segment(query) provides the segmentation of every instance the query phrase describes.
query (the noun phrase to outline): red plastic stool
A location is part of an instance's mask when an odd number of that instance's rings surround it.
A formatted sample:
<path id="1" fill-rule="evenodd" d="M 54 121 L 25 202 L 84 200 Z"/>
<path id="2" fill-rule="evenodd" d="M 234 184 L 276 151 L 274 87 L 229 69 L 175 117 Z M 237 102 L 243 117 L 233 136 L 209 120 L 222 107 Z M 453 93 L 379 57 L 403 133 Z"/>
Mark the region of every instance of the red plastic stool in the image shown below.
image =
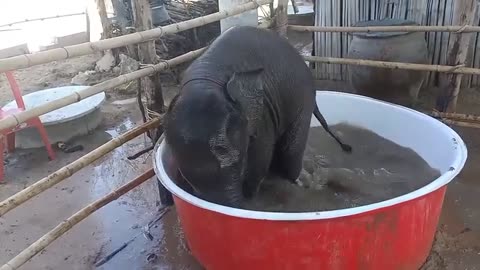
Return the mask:
<path id="1" fill-rule="evenodd" d="M 39 117 L 35 117 L 15 127 L 6 129 L 0 131 L 0 157 L 0 182 L 2 182 L 4 177 L 4 159 L 3 152 L 4 154 L 5 141 L 6 143 L 9 154 L 15 150 L 15 132 L 24 129 L 28 127 L 36 127 L 39 132 L 43 142 L 45 144 L 50 160 L 55 160 L 55 154 L 51 145 L 49 141 L 47 132 L 41 121 Z M 0 119 L 3 119 L 10 115 L 20 112 L 25 111 L 25 106 L 21 92 L 19 87 L 12 72 L 10 71 L 5 72 L 7 79 L 9 83 L 15 99 L 18 108 L 6 110 L 7 111 L 0 109 Z"/>

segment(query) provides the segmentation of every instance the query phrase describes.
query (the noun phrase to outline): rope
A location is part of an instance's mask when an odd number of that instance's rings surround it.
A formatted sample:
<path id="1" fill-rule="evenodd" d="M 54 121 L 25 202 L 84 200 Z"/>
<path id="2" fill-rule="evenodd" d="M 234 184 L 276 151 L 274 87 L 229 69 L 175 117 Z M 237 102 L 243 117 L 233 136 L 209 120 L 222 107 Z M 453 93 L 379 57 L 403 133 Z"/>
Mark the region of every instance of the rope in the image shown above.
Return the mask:
<path id="1" fill-rule="evenodd" d="M 456 33 L 463 33 L 467 27 L 469 27 L 468 23 L 467 25 L 462 26 L 460 29 L 455 32 Z"/>

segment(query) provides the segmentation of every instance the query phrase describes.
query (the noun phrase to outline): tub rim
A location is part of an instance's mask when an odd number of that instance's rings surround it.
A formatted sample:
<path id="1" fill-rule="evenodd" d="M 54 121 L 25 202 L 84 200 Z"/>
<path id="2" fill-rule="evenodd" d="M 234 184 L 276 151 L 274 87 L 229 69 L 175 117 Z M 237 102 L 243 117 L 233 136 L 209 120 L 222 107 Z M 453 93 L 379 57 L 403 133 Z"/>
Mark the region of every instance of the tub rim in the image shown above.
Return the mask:
<path id="1" fill-rule="evenodd" d="M 287 213 L 288 212 L 269 212 L 240 209 L 216 204 L 199 198 L 185 191 L 175 184 L 166 173 L 161 157 L 166 142 L 162 139 L 155 144 L 153 160 L 154 169 L 160 183 L 175 196 L 184 201 L 194 206 L 229 216 L 248 219 L 278 221 L 294 221 L 321 220 L 338 218 L 359 215 L 415 200 L 418 198 L 434 192 L 451 182 L 462 170 L 467 160 L 468 152 L 466 145 L 460 136 L 452 129 L 443 123 L 429 116 L 415 110 L 395 104 L 378 100 L 371 98 L 354 94 L 324 90 L 316 91 L 315 99 L 319 94 L 330 94 L 343 96 L 360 99 L 369 100 L 376 103 L 384 103 L 409 113 L 425 118 L 431 118 L 430 121 L 437 121 L 445 131 L 449 132 L 453 139 L 451 143 L 455 145 L 456 157 L 451 166 L 455 170 L 449 170 L 427 185 L 421 188 L 406 194 L 383 201 L 358 207 L 324 211 Z"/>

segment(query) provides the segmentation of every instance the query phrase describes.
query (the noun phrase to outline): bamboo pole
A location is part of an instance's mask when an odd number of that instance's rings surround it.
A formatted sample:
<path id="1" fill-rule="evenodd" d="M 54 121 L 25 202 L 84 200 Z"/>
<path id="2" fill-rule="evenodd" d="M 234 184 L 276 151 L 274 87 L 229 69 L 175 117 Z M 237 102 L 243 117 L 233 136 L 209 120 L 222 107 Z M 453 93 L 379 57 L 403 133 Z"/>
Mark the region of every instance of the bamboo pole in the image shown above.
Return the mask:
<path id="1" fill-rule="evenodd" d="M 478 123 L 470 122 L 458 121 L 449 119 L 445 119 L 441 118 L 443 119 L 439 120 L 446 124 L 459 126 L 460 127 L 476 128 L 480 128 L 480 124 Z"/>
<path id="2" fill-rule="evenodd" d="M 440 79 L 440 88 L 442 92 L 437 99 L 437 110 L 444 112 L 455 112 L 462 79 L 462 74 L 449 74 Z M 455 33 L 451 33 L 449 39 L 449 43 L 447 53 L 447 65 L 461 65 L 465 64 L 471 37 L 471 34 Z M 456 0 L 455 5 L 453 19 L 453 23 L 459 25 L 473 24 L 476 12 L 477 0 Z"/>
<path id="3" fill-rule="evenodd" d="M 449 113 L 444 113 L 436 111 L 429 113 L 428 114 L 434 117 L 447 118 L 453 120 L 460 120 L 467 121 L 478 122 L 480 125 L 480 116 L 473 115 L 469 114 Z"/>
<path id="4" fill-rule="evenodd" d="M 69 177 L 81 169 L 92 163 L 128 141 L 142 134 L 147 130 L 155 127 L 160 124 L 161 120 L 157 118 L 139 126 L 113 139 L 71 163 L 65 166 L 51 174 L 19 192 L 6 199 L 0 203 L 0 217 L 30 199 L 67 178 Z"/>
<path id="5" fill-rule="evenodd" d="M 142 77 L 150 75 L 176 65 L 192 60 L 200 55 L 205 48 L 201 48 L 201 49 L 193 51 L 169 60 L 166 60 L 156 65 L 148 66 L 146 68 L 111 79 L 71 94 L 64 97 L 41 105 L 25 111 L 10 115 L 0 120 L 0 130 L 14 127 L 30 119 L 80 101 L 86 98 L 107 90 L 121 85 L 131 81 L 136 80 Z"/>
<path id="6" fill-rule="evenodd" d="M 303 32 L 344 32 L 348 33 L 363 32 L 424 32 L 444 32 L 465 33 L 480 32 L 480 26 L 468 26 L 470 25 L 462 26 L 381 26 L 359 27 L 340 27 L 332 26 L 334 27 L 312 26 L 290 25 L 288 27 L 289 30 Z"/>
<path id="7" fill-rule="evenodd" d="M 256 0 L 251 2 L 243 4 L 231 9 L 214 13 L 201 17 L 149 30 L 98 41 L 85 43 L 29 54 L 21 55 L 3 59 L 0 59 L 0 73 L 6 71 L 24 68 L 54 61 L 76 57 L 110 49 L 116 48 L 157 39 L 165 35 L 176 33 L 201 26 L 257 8 L 262 5 L 268 4 L 272 0 Z"/>
<path id="8" fill-rule="evenodd" d="M 403 63 L 399 62 L 389 62 L 369 60 L 356 59 L 340 58 L 322 57 L 308 56 L 304 56 L 305 61 L 333 64 L 356 65 L 373 67 L 393 69 L 401 69 L 423 71 L 439 72 L 444 73 L 467 74 L 476 75 L 480 75 L 480 69 L 474 68 L 469 68 L 461 66 L 432 65 L 424 64 Z"/>
<path id="9" fill-rule="evenodd" d="M 44 249 L 55 240 L 61 236 L 70 229 L 93 213 L 109 203 L 117 199 L 121 196 L 153 177 L 156 174 L 152 168 L 138 177 L 109 193 L 105 196 L 95 201 L 83 208 L 67 219 L 62 222 L 53 229 L 43 236 L 1 267 L 0 270 L 12 270 L 17 269 Z"/>
<path id="10" fill-rule="evenodd" d="M 476 128 L 480 128 L 480 116 L 472 115 L 468 114 L 450 113 L 446 113 L 435 111 L 431 112 L 423 112 L 426 114 L 446 124 L 459 126 L 461 127 Z"/>

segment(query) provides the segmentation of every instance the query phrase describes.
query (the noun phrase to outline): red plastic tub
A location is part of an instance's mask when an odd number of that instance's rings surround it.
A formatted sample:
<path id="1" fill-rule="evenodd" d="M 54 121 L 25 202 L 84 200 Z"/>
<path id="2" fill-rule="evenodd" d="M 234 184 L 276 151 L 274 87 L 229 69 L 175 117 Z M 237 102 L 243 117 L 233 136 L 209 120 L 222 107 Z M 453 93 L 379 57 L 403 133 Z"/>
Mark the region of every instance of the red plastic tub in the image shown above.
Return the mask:
<path id="1" fill-rule="evenodd" d="M 252 211 L 226 207 L 202 200 L 180 189 L 169 177 L 163 161 L 168 161 L 163 142 L 157 147 L 155 155 L 155 170 L 162 184 L 173 193 L 177 211 L 191 251 L 201 264 L 208 270 L 280 270 L 284 269 L 301 270 L 367 269 L 390 270 L 418 270 L 425 261 L 430 251 L 442 206 L 447 184 L 463 169 L 467 156 L 467 149 L 462 139 L 452 129 L 431 117 L 403 107 L 356 95 L 334 92 L 322 91 L 317 93 L 317 102 L 329 124 L 346 122 L 369 129 L 386 138 L 413 149 L 435 168 L 441 170 L 442 175 L 430 184 L 413 192 L 385 201 L 360 207 L 332 211 L 299 213 L 279 213 Z M 316 119 L 312 119 L 312 126 L 318 126 Z"/>

